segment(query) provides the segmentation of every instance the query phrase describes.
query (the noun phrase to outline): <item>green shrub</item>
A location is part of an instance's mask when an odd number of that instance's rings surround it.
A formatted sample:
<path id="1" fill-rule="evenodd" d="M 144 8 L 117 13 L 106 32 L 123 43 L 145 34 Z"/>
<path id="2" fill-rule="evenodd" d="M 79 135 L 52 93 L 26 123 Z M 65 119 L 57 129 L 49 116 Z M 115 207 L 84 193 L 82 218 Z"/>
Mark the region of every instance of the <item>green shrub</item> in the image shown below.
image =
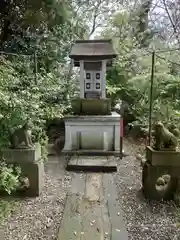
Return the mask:
<path id="1" fill-rule="evenodd" d="M 2 160 L 0 163 L 0 191 L 4 192 L 4 191 L 8 193 L 9 194 L 16 191 L 20 186 L 20 183 L 19 178 L 21 174 L 21 170 L 20 167 L 12 165 L 9 165 L 9 166 Z"/>

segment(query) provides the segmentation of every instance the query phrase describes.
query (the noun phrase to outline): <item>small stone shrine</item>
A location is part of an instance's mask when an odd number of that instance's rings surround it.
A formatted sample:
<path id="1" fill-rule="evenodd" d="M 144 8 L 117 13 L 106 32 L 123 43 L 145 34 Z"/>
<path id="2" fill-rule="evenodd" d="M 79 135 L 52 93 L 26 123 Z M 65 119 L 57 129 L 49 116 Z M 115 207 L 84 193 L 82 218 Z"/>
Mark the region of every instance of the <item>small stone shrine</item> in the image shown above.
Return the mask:
<path id="1" fill-rule="evenodd" d="M 113 49 L 111 40 L 78 40 L 72 46 L 71 51 L 69 56 L 74 63 L 74 67 L 80 67 L 80 97 L 72 102 L 72 104 L 74 115 L 68 116 L 65 117 L 65 139 L 64 152 L 75 152 L 79 151 L 91 153 L 96 152 L 100 153 L 101 152 L 119 152 L 120 142 L 120 115 L 114 112 L 111 112 L 111 104 L 110 99 L 106 98 L 106 71 L 107 67 L 111 67 L 112 61 L 116 56 L 116 55 Z"/>

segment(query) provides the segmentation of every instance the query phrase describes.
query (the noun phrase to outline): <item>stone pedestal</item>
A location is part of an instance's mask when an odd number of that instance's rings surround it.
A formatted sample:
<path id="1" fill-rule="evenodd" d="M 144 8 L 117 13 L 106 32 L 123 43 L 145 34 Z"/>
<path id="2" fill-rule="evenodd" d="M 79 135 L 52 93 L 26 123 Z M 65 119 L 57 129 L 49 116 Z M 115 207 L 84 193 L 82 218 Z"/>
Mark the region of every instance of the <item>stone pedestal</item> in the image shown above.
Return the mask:
<path id="1" fill-rule="evenodd" d="M 120 115 L 114 112 L 110 115 L 92 116 L 67 116 L 65 119 L 65 143 L 63 151 L 64 152 L 80 151 L 79 150 L 92 152 L 93 151 L 104 152 L 108 152 L 110 151 L 119 153 L 120 149 Z"/>
<path id="2" fill-rule="evenodd" d="M 154 166 L 149 163 L 146 161 L 143 167 L 142 176 L 142 184 L 143 188 L 142 189 L 145 197 L 152 200 L 163 200 L 161 199 L 168 200 L 172 200 L 173 198 L 174 193 L 176 192 L 177 186 L 177 174 L 179 171 L 179 166 L 177 169 L 178 171 L 173 171 L 175 170 L 171 167 L 163 166 Z M 166 184 L 164 186 L 158 186 L 157 182 L 160 177 L 162 178 L 165 175 L 169 175 L 170 177 L 170 181 Z"/>
<path id="3" fill-rule="evenodd" d="M 38 143 L 36 143 L 32 148 L 28 148 L 10 149 L 3 149 L 2 151 L 2 155 L 5 159 L 7 163 L 19 163 L 17 164 L 26 163 L 33 163 L 41 159 L 41 145 Z"/>
<path id="4" fill-rule="evenodd" d="M 30 183 L 30 187 L 25 191 L 25 195 L 31 197 L 35 197 L 40 195 L 43 189 L 44 185 L 44 164 L 43 160 L 40 160 L 33 163 L 21 163 L 20 165 L 22 172 L 23 175 L 27 177 L 28 177 Z"/>
<path id="5" fill-rule="evenodd" d="M 107 98 L 108 99 L 83 99 L 77 98 L 79 99 L 74 99 L 72 102 L 72 107 L 74 114 L 79 115 L 92 115 L 90 116 L 97 115 L 111 115 L 111 100 Z"/>
<path id="6" fill-rule="evenodd" d="M 167 150 L 161 151 L 157 150 L 159 151 L 154 150 L 152 147 L 148 146 L 146 148 L 146 158 L 149 163 L 154 166 L 162 166 L 167 167 L 165 166 L 176 167 L 180 167 L 180 152 L 176 151 L 171 151 Z"/>
<path id="7" fill-rule="evenodd" d="M 22 173 L 23 176 L 28 177 L 30 183 L 30 187 L 26 190 L 24 194 L 31 197 L 39 196 L 42 190 L 44 183 L 44 163 L 41 157 L 41 145 L 37 143 L 33 148 L 29 149 L 3 149 L 2 151 L 2 155 L 7 163 L 17 164 L 21 167 Z"/>
<path id="8" fill-rule="evenodd" d="M 142 178 L 142 180 L 143 192 L 146 198 L 153 200 L 160 200 L 162 199 L 167 200 L 171 200 L 178 197 L 180 200 L 180 183 L 179 179 L 180 165 L 180 152 L 174 151 L 157 151 L 152 148 L 153 147 L 147 146 L 146 151 L 146 160 L 143 165 Z"/>

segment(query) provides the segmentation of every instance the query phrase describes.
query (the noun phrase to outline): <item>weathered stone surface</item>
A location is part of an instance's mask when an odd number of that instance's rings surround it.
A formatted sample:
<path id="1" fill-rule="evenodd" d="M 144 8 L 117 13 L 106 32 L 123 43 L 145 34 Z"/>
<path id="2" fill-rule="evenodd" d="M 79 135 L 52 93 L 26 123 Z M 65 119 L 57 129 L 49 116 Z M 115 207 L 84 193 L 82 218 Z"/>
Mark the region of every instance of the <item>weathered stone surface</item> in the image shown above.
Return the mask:
<path id="1" fill-rule="evenodd" d="M 66 240 L 64 239 L 79 240 L 81 237 L 81 231 L 82 225 L 81 227 L 82 217 L 78 211 L 80 203 L 80 198 L 78 195 L 74 194 L 69 194 L 67 198 L 66 204 L 64 212 L 64 216 L 61 222 L 61 225 L 57 240 Z"/>
<path id="2" fill-rule="evenodd" d="M 71 115 L 67 115 L 64 117 L 64 121 L 69 122 L 67 123 L 73 122 L 78 124 L 76 125 L 80 125 L 77 123 L 86 122 L 86 124 L 89 122 L 97 121 L 97 122 L 101 121 L 103 124 L 107 122 L 115 122 L 120 121 L 120 115 L 115 112 L 111 112 L 111 115 L 96 115 L 90 116 L 86 115 L 82 116 L 81 114 L 81 116 L 77 115 L 79 116 Z"/>
<path id="3" fill-rule="evenodd" d="M 155 150 L 149 146 L 147 146 L 146 153 L 146 161 L 143 162 L 142 181 L 143 188 L 142 189 L 144 194 L 148 199 L 155 200 L 162 200 L 160 199 L 169 200 L 178 199 L 180 195 L 179 186 L 180 181 L 179 183 L 180 159 L 180 152 L 174 151 L 165 150 L 163 151 L 158 150 L 158 151 Z"/>
<path id="4" fill-rule="evenodd" d="M 72 156 L 67 166 L 67 170 L 72 171 L 83 171 L 100 172 L 110 172 L 117 171 L 117 161 L 115 157 L 99 156 Z"/>
<path id="5" fill-rule="evenodd" d="M 105 239 L 110 240 L 121 240 L 119 239 L 128 240 L 128 234 L 124 225 L 120 208 L 118 204 L 117 196 L 116 192 L 116 188 L 114 184 L 112 175 L 96 174 L 89 174 L 85 175 L 79 174 L 74 174 L 72 181 L 72 187 L 68 195 L 63 218 L 61 222 L 61 226 L 59 230 L 58 240 L 68 239 L 77 240 L 90 240 L 94 239 L 95 240 Z"/>
<path id="6" fill-rule="evenodd" d="M 73 173 L 72 179 L 73 177 L 72 185 L 70 191 L 72 194 L 81 195 L 81 196 L 84 195 L 85 188 L 86 184 L 86 175 L 81 173 Z"/>
<path id="7" fill-rule="evenodd" d="M 31 197 L 35 197 L 40 195 L 43 189 L 44 183 L 44 164 L 43 160 L 39 160 L 34 163 L 21 163 L 20 166 L 22 171 L 22 175 L 28 177 L 30 183 L 30 187 L 24 192 L 24 195 Z"/>
<path id="8" fill-rule="evenodd" d="M 118 201 L 118 197 L 116 189 L 116 185 L 114 183 L 113 176 L 109 174 L 104 174 L 103 176 L 104 196 L 105 201 L 107 201 L 107 203 L 109 215 L 111 226 L 111 237 L 110 239 L 114 240 L 118 240 L 122 239 L 124 240 L 128 240 L 128 235 L 127 231 L 123 218 L 123 213 L 121 209 Z"/>
<path id="9" fill-rule="evenodd" d="M 31 148 L 33 146 L 31 133 L 31 129 L 30 125 L 28 121 L 26 121 L 22 126 L 22 127 L 14 129 L 9 129 L 9 134 L 10 132 L 9 139 L 11 146 L 11 148 L 16 149 L 22 147 L 22 146 L 27 148 Z"/>
<path id="10" fill-rule="evenodd" d="M 153 147 L 147 146 L 146 151 L 146 159 L 154 166 L 180 166 L 180 152 L 174 151 L 157 151 L 152 148 Z"/>
<path id="11" fill-rule="evenodd" d="M 105 230 L 103 224 L 104 217 L 102 214 L 102 206 L 95 203 L 92 209 L 92 203 L 87 200 L 84 199 L 81 206 L 83 208 L 82 213 L 84 217 L 82 223 L 82 233 L 83 233 L 81 237 L 82 240 L 86 240 L 95 239 L 93 240 L 105 239 L 106 233 L 106 230 L 108 231 L 110 229 L 107 229 Z M 108 239 L 107 237 L 106 239 Z"/>
<path id="12" fill-rule="evenodd" d="M 168 128 L 166 128 L 162 122 L 158 121 L 159 122 L 156 122 L 154 126 L 154 130 L 152 132 L 155 138 L 153 139 L 155 140 L 153 148 L 156 150 L 167 150 L 176 151 L 176 149 L 178 144 L 178 140 L 176 136 L 171 132 L 170 132 Z"/>
<path id="13" fill-rule="evenodd" d="M 21 163 L 30 162 L 32 163 L 38 161 L 41 157 L 41 145 L 38 143 L 37 142 L 34 146 L 34 147 L 27 149 L 26 148 L 20 149 L 3 149 L 2 151 L 2 155 L 7 163 Z"/>
<path id="14" fill-rule="evenodd" d="M 29 180 L 30 186 L 27 190 L 22 193 L 23 195 L 32 197 L 39 196 L 43 188 L 44 182 L 44 163 L 42 159 L 41 158 L 41 146 L 38 142 L 32 149 L 3 149 L 2 153 L 4 158 L 7 163 L 17 163 L 21 167 L 22 175 L 23 176 L 27 177 Z"/>
<path id="15" fill-rule="evenodd" d="M 146 161 L 144 164 L 143 168 L 142 177 L 143 192 L 146 198 L 147 197 L 148 199 L 157 200 L 162 200 L 160 199 L 168 200 L 172 200 L 173 198 L 174 192 L 175 192 L 177 187 L 177 183 L 176 174 L 174 174 L 173 168 L 165 166 L 153 166 L 149 163 Z M 168 184 L 166 189 L 160 188 L 163 190 L 161 191 L 157 186 L 157 182 L 158 178 L 166 174 L 167 174 L 171 176 L 170 182 Z"/>
<path id="16" fill-rule="evenodd" d="M 98 173 L 93 174 L 90 173 L 86 174 L 86 184 L 84 194 L 85 192 L 84 197 L 90 202 L 99 202 L 99 204 L 102 200 L 101 192 L 102 184 L 102 174 L 96 174 Z"/>
<path id="17" fill-rule="evenodd" d="M 119 151 L 120 147 L 120 117 L 117 113 L 112 113 L 112 115 L 94 116 L 73 116 L 65 117 L 65 143 L 63 151 L 86 150 L 98 150 L 103 152 L 112 151 Z"/>
<path id="18" fill-rule="evenodd" d="M 85 93 L 85 98 L 88 99 L 100 99 L 100 93 L 98 92 L 92 92 L 94 91 Z"/>
<path id="19" fill-rule="evenodd" d="M 120 156 L 120 151 L 110 151 L 94 150 L 63 150 L 64 153 L 69 156 L 75 156 L 73 155 L 80 156 L 118 156 L 116 157 Z M 125 154 L 123 149 L 123 156 L 126 156 L 126 152 Z"/>
<path id="20" fill-rule="evenodd" d="M 149 146 L 147 146 L 146 151 L 146 160 L 143 164 L 142 178 L 143 192 L 145 196 L 149 199 L 156 200 L 162 200 L 160 199 L 169 200 L 175 200 L 180 199 L 180 193 L 179 188 L 180 188 L 179 184 L 180 184 L 179 180 L 180 162 L 180 152 L 167 150 L 155 150 Z"/>
<path id="21" fill-rule="evenodd" d="M 111 103 L 110 99 L 83 99 L 81 104 L 82 104 L 81 110 L 82 108 L 82 113 L 90 115 L 110 115 L 111 113 Z"/>

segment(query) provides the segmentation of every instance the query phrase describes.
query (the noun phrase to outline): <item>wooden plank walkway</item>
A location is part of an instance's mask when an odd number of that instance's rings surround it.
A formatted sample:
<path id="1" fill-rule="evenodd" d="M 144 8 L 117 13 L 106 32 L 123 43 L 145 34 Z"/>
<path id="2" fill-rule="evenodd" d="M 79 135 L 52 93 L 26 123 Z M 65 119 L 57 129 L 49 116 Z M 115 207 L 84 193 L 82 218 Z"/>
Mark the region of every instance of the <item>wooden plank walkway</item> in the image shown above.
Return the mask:
<path id="1" fill-rule="evenodd" d="M 73 173 L 72 186 L 68 195 L 63 217 L 59 231 L 57 240 L 128 240 L 128 236 L 123 219 L 121 210 L 119 205 L 117 199 L 116 187 L 113 180 L 113 176 L 111 174 L 95 173 L 82 174 L 78 173 Z"/>
<path id="2" fill-rule="evenodd" d="M 76 156 L 72 156 L 67 166 L 67 170 L 70 171 L 82 171 L 99 172 L 112 172 L 117 171 L 117 162 L 116 157 L 112 156 L 82 156 L 74 155 Z"/>

